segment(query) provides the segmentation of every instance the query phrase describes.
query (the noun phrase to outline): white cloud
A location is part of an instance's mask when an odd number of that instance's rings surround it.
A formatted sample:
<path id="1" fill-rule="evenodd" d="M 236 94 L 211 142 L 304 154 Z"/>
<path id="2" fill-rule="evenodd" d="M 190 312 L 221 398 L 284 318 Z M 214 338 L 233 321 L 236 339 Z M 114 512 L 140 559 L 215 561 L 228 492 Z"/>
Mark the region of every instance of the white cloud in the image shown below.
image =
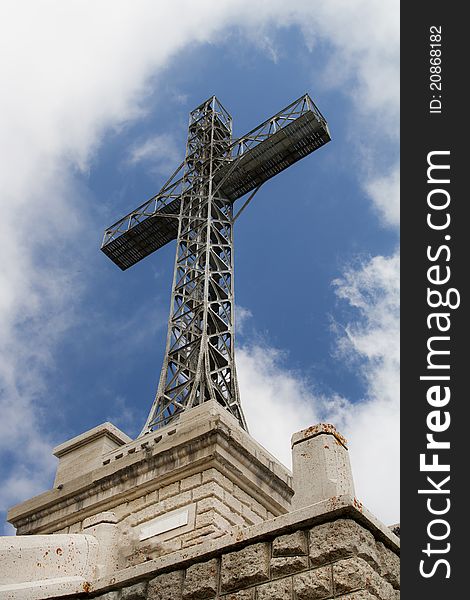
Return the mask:
<path id="1" fill-rule="evenodd" d="M 251 434 L 256 439 L 287 466 L 291 467 L 290 438 L 291 434 L 316 422 L 320 419 L 319 401 L 313 396 L 309 386 L 298 373 L 291 372 L 284 365 L 285 356 L 278 350 L 263 344 L 250 345 L 237 349 L 236 362 L 243 408 Z"/>
<path id="2" fill-rule="evenodd" d="M 252 313 L 249 309 L 244 307 L 240 305 L 235 305 L 235 330 L 236 334 L 241 334 L 244 332 L 246 323 L 253 317 Z"/>
<path id="3" fill-rule="evenodd" d="M 398 164 L 386 175 L 374 178 L 366 184 L 366 190 L 374 202 L 376 208 L 385 223 L 390 226 L 398 226 L 400 221 L 400 204 L 399 200 L 400 188 L 400 176 Z"/>
<path id="4" fill-rule="evenodd" d="M 10 439 L 23 440 L 11 463 L 17 469 L 23 464 L 32 488 L 10 487 L 9 496 L 0 498 L 4 506 L 47 485 L 53 468 L 46 455 L 51 442 L 41 411 L 45 371 L 54 365 L 55 346 L 69 326 L 75 322 L 83 286 L 87 284 L 86 274 L 70 271 L 70 265 L 79 263 L 90 236 L 86 191 L 78 186 L 73 173 L 88 169 L 105 133 L 143 114 L 147 88 L 176 53 L 189 44 L 208 42 L 223 44 L 226 27 L 237 27 L 244 33 L 298 24 L 310 39 L 326 41 L 333 50 L 323 78 L 333 87 L 345 89 L 355 106 L 358 118 L 374 119 L 381 124 L 382 134 L 393 138 L 397 131 L 398 11 L 396 0 L 378 3 L 373 0 L 334 0 L 328 3 L 310 0 L 264 0 L 254 3 L 250 0 L 199 0 L 196 11 L 191 0 L 160 3 L 144 0 L 137 5 L 131 1 L 49 0 L 42 2 L 14 0 L 0 4 L 0 79 L 5 83 L 0 103 L 2 218 L 0 222 L 0 361 L 2 429 L 0 451 L 11 452 Z M 377 175 L 364 182 L 386 219 L 393 221 L 394 210 L 383 211 L 385 186 Z M 275 48 L 268 34 L 262 39 L 266 52 L 276 59 Z"/>
<path id="5" fill-rule="evenodd" d="M 175 169 L 176 165 L 180 163 L 182 159 L 181 153 L 173 136 L 169 134 L 160 134 L 148 138 L 133 145 L 128 154 L 127 162 L 132 165 L 140 163 L 145 163 L 151 172 L 166 174 Z"/>
<path id="6" fill-rule="evenodd" d="M 352 464 L 360 497 L 364 498 L 366 505 L 386 522 L 391 523 L 398 521 L 399 499 L 399 412 L 400 408 L 399 367 L 399 253 L 387 258 L 375 257 L 360 268 L 349 270 L 341 280 L 336 281 L 337 294 L 357 310 L 357 319 L 345 328 L 347 335 L 340 340 L 341 353 L 359 359 L 358 366 L 367 383 L 367 395 L 361 403 L 355 405 L 347 404 L 330 414 L 330 418 L 343 430 L 350 442 Z"/>
<path id="7" fill-rule="evenodd" d="M 396 255 L 389 258 L 376 257 L 357 268 L 349 269 L 341 280 L 335 282 L 338 296 L 355 309 L 354 319 L 338 330 L 339 360 L 346 360 L 360 371 L 366 382 L 367 392 L 361 402 L 353 403 L 337 395 L 330 397 L 315 392 L 302 375 L 286 368 L 283 354 L 264 344 L 243 347 L 237 354 L 237 368 L 244 410 L 252 435 L 286 465 L 291 466 L 290 436 L 294 432 L 319 422 L 333 423 L 348 439 L 357 496 L 383 521 L 390 524 L 399 521 L 399 324 L 398 320 L 399 300 L 399 259 Z"/>
<path id="8" fill-rule="evenodd" d="M 119 395 L 113 399 L 112 405 L 113 409 L 112 413 L 106 417 L 106 421 L 108 421 L 120 428 L 129 435 L 134 434 L 136 437 L 141 431 L 145 416 L 131 404 L 128 401 L 125 397 Z"/>

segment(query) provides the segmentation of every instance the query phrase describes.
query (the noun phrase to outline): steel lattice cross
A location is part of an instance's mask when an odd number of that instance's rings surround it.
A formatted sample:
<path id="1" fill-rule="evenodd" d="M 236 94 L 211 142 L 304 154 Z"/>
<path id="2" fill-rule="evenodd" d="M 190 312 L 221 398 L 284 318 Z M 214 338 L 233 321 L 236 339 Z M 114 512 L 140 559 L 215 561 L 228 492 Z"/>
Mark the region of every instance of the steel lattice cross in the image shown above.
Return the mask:
<path id="1" fill-rule="evenodd" d="M 265 181 L 331 140 L 326 121 L 309 96 L 304 95 L 244 136 L 232 141 L 232 118 L 214 95 L 191 112 L 185 159 L 158 194 L 106 230 L 101 250 L 123 270 L 128 268 L 175 238 L 177 242 L 169 323 L 165 356 L 156 396 L 141 435 L 170 423 L 184 410 L 214 398 L 237 418 L 242 428 L 247 429 L 241 405 L 236 373 L 234 351 L 233 250 L 233 224 Z M 248 192 L 252 193 L 235 215 L 234 202 Z"/>

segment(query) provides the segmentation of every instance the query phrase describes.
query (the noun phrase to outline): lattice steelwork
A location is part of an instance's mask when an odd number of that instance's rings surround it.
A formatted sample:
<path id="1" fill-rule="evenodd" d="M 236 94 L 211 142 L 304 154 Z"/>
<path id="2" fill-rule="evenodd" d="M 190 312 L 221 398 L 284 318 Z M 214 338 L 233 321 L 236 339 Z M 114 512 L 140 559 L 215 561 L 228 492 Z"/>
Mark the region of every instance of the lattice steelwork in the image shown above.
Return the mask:
<path id="1" fill-rule="evenodd" d="M 164 426 L 173 420 L 184 410 L 210 399 L 215 399 L 234 415 L 246 430 L 246 424 L 240 403 L 234 356 L 233 279 L 233 223 L 264 182 L 330 140 L 327 123 L 309 96 L 305 95 L 239 139 L 232 141 L 232 118 L 214 96 L 191 112 L 185 159 L 158 194 L 116 223 L 105 232 L 102 249 L 123 271 L 177 237 L 177 245 L 166 353 L 156 396 L 142 433 Z M 253 192 L 234 217 L 233 211 L 234 201 L 250 191 Z"/>

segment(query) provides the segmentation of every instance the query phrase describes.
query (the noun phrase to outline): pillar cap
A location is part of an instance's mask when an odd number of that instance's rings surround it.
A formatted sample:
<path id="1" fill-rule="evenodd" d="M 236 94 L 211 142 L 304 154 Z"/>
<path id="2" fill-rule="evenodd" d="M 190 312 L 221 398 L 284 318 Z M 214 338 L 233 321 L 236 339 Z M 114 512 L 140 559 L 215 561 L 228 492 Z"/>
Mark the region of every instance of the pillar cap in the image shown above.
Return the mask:
<path id="1" fill-rule="evenodd" d="M 130 437 L 115 426 L 109 422 L 105 422 L 57 446 L 53 450 L 53 455 L 59 458 L 71 452 L 100 438 L 107 437 L 117 444 L 116 445 L 121 446 L 132 441 Z"/>
<path id="2" fill-rule="evenodd" d="M 319 423 L 293 434 L 291 440 L 291 447 L 297 444 L 322 434 L 332 435 L 344 448 L 348 449 L 346 438 L 340 433 L 337 430 L 332 424 L 324 423 Z"/>

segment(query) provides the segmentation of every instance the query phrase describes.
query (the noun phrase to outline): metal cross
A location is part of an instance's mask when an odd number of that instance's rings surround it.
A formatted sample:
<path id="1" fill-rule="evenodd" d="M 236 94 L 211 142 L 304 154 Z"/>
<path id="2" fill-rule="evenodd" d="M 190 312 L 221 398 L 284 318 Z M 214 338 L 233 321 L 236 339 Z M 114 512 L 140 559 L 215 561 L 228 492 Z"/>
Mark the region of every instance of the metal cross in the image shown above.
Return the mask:
<path id="1" fill-rule="evenodd" d="M 240 402 L 234 356 L 233 241 L 233 224 L 263 183 L 289 166 L 325 144 L 331 139 L 326 121 L 307 93 L 241 138 L 232 141 L 232 118 L 214 95 L 190 113 L 189 128 L 185 159 L 156 196 L 146 202 L 106 230 L 101 249 L 123 271 L 176 238 L 177 243 L 166 350 L 157 393 L 141 435 L 171 423 L 182 411 L 214 398 L 237 418 L 243 429 L 247 428 Z M 234 201 L 252 192 L 235 215 Z"/>

